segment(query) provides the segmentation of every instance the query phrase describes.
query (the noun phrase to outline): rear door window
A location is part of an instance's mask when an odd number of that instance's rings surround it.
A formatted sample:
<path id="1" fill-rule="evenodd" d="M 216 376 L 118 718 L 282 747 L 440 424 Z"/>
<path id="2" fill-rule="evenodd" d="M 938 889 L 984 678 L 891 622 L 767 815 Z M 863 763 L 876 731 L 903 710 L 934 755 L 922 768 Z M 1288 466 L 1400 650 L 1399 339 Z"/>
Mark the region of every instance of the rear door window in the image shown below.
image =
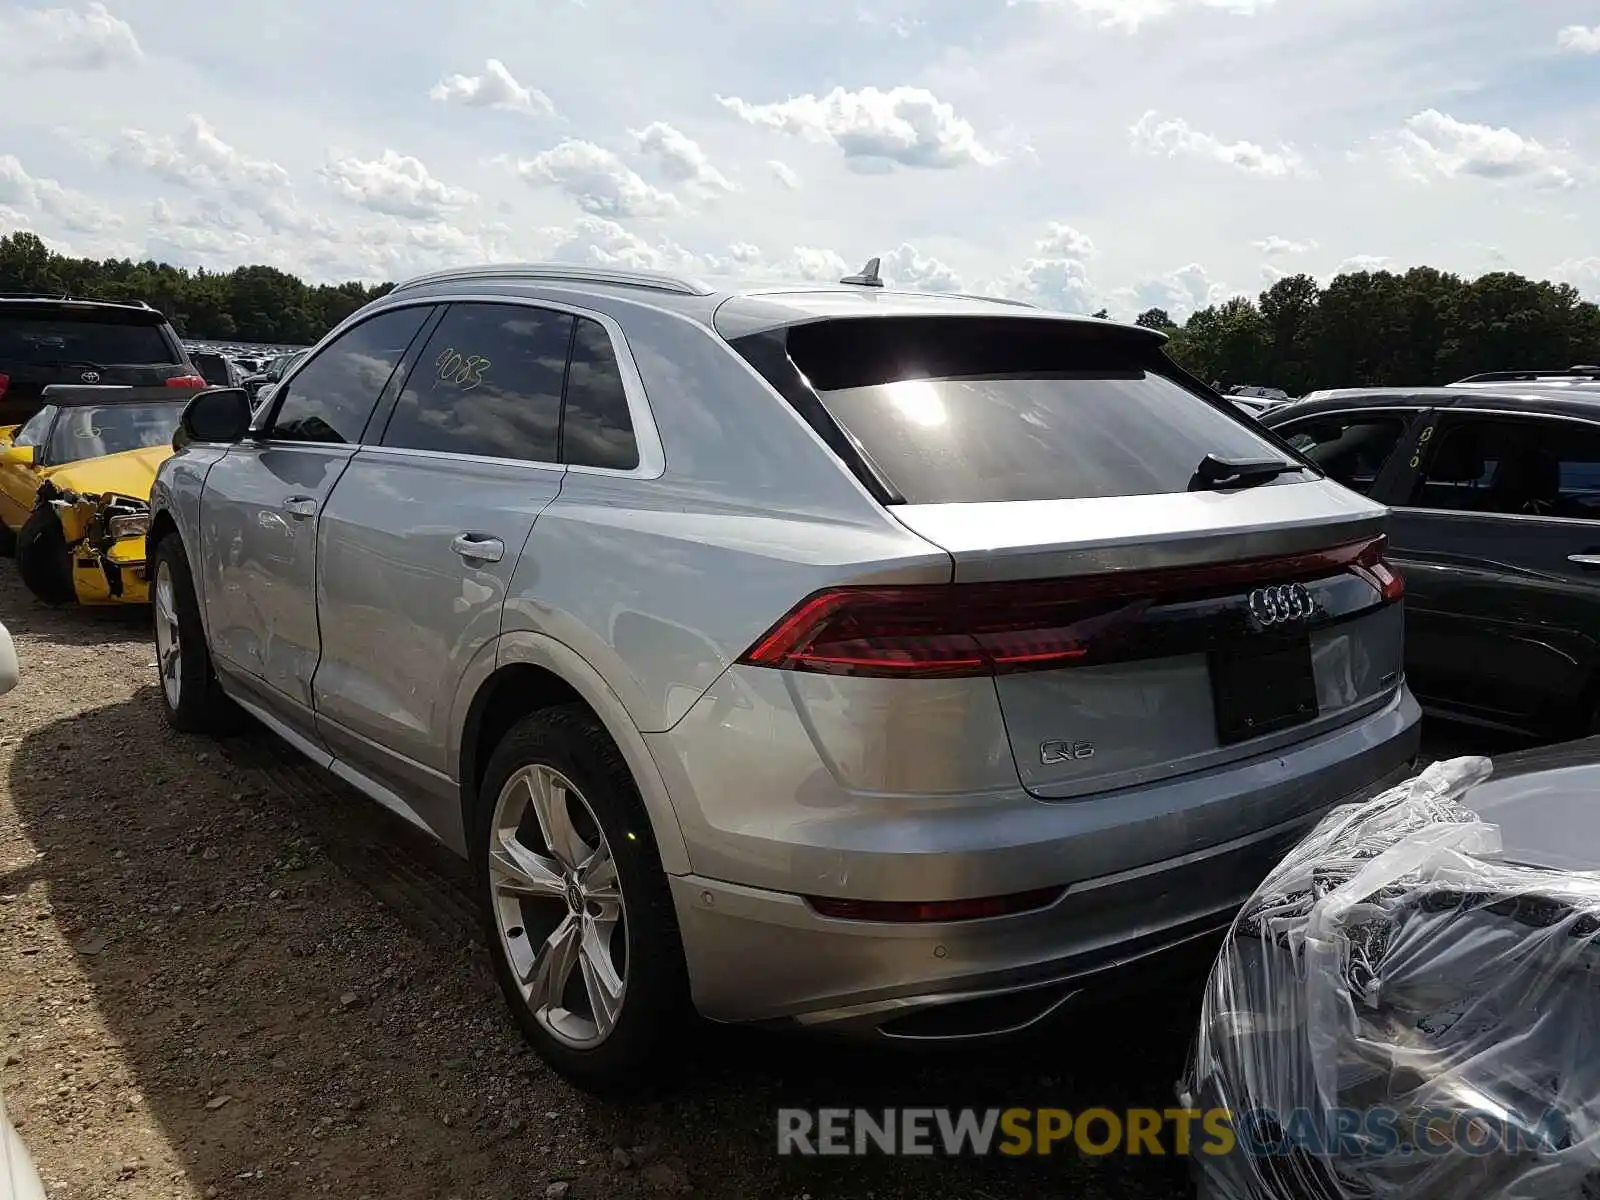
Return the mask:
<path id="1" fill-rule="evenodd" d="M 1335 480 L 1354 490 L 1367 494 L 1395 449 L 1407 426 L 1409 414 L 1369 414 L 1309 418 L 1279 428 L 1279 433 Z"/>
<path id="2" fill-rule="evenodd" d="M 1457 419 L 1443 430 L 1412 501 L 1412 507 L 1447 511 L 1592 520 L 1600 519 L 1600 425 L 1551 418 L 1507 416 Z"/>
<path id="3" fill-rule="evenodd" d="M 557 462 L 562 391 L 574 321 L 572 315 L 525 305 L 456 302 L 448 308 L 410 373 L 381 439 L 384 446 L 549 463 Z"/>
<path id="4" fill-rule="evenodd" d="M 876 319 L 823 322 L 790 329 L 787 352 L 829 413 L 907 503 L 953 503 L 1135 496 L 1185 492 L 1206 454 L 1228 459 L 1284 459 L 1285 451 L 1241 412 L 1208 402 L 1156 369 L 1158 351 L 1139 342 L 1062 322 L 997 318 Z M 1277 480 L 1286 484 L 1306 477 L 1290 473 Z"/>
<path id="5" fill-rule="evenodd" d="M 50 316 L 0 315 L 0 361 L 35 366 L 81 365 L 86 367 L 135 364 L 177 364 L 181 359 L 158 325 L 110 321 L 83 316 Z"/>

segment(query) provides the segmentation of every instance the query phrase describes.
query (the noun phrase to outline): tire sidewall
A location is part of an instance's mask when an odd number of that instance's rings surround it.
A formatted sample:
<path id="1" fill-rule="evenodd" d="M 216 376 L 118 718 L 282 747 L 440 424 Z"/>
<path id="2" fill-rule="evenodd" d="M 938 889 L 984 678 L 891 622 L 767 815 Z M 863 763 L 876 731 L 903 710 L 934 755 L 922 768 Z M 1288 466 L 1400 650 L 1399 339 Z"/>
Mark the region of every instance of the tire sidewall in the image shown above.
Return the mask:
<path id="1" fill-rule="evenodd" d="M 58 518 L 49 507 L 39 507 L 32 512 L 17 535 L 14 553 L 25 585 L 39 599 L 54 605 L 69 604 L 77 599 L 72 577 L 71 554 Z"/>
<path id="2" fill-rule="evenodd" d="M 157 657 L 157 682 L 163 711 L 171 727 L 186 732 L 212 732 L 224 715 L 225 700 L 220 694 L 211 663 L 187 557 L 180 538 L 170 533 L 158 542 L 149 558 L 152 624 L 161 619 L 155 600 L 154 591 L 161 566 L 167 566 L 173 584 L 175 614 L 178 626 L 180 647 L 179 670 L 180 687 L 179 702 L 175 707 L 170 701 L 160 673 L 162 665 Z"/>
<path id="3" fill-rule="evenodd" d="M 577 706 L 561 706 L 528 716 L 511 728 L 492 755 L 469 823 L 470 857 L 486 940 L 495 976 L 522 1034 L 549 1065 L 571 1081 L 594 1092 L 613 1091 L 625 1084 L 638 1084 L 672 1054 L 675 1025 L 686 1019 L 687 991 L 681 944 L 670 892 L 647 817 L 623 760 L 593 717 Z M 556 1039 L 539 1024 L 521 994 L 501 943 L 488 864 L 491 820 L 502 789 L 515 772 L 535 764 L 547 765 L 570 779 L 590 806 L 615 860 L 626 912 L 627 986 L 617 1023 L 605 1041 L 590 1049 L 576 1049 Z"/>

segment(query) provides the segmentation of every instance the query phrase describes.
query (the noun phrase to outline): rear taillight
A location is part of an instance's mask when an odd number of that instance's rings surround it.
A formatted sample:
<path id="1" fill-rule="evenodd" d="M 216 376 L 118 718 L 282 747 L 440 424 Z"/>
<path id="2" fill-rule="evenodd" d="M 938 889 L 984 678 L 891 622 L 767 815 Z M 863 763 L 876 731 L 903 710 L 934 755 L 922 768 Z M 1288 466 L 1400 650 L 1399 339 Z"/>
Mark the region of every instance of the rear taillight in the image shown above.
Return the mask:
<path id="1" fill-rule="evenodd" d="M 0 373 L 0 398 L 3 398 L 9 384 L 9 375 L 4 373 Z"/>
<path id="2" fill-rule="evenodd" d="M 166 387 L 183 388 L 203 388 L 208 386 L 204 378 L 197 374 L 185 374 L 168 378 L 164 382 Z"/>
<path id="3" fill-rule="evenodd" d="M 838 675 L 928 679 L 997 675 L 1058 668 L 1098 660 L 1135 632 L 1151 607 L 1227 596 L 1256 586 L 1313 580 L 1351 571 L 1370 582 L 1388 603 L 1403 596 L 1403 581 L 1383 560 L 1385 539 L 1379 538 L 1308 554 L 1213 565 L 1022 582 L 835 588 L 807 597 L 738 660 L 746 665 Z"/>
<path id="4" fill-rule="evenodd" d="M 1390 603 L 1401 600 L 1405 594 L 1404 577 L 1386 561 L 1387 538 L 1381 537 L 1369 544 L 1355 564 L 1356 571 L 1378 588 L 1385 602 Z"/>

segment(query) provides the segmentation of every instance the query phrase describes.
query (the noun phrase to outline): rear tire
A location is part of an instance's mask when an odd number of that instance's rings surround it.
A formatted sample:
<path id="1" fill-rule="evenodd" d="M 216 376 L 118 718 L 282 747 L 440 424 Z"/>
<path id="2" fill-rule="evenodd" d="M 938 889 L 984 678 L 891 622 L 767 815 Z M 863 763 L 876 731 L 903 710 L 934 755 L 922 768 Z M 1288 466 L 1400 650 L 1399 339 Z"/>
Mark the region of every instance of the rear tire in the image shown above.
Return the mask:
<path id="1" fill-rule="evenodd" d="M 42 503 L 29 516 L 16 537 L 15 553 L 20 575 L 25 585 L 34 596 L 51 605 L 71 604 L 77 599 L 73 582 L 71 556 L 59 521 L 53 509 Z"/>
<path id="2" fill-rule="evenodd" d="M 622 754 L 584 705 L 567 704 L 532 713 L 512 727 L 491 756 L 469 831 L 473 872 L 494 972 L 523 1035 L 549 1066 L 585 1091 L 613 1094 L 661 1081 L 683 1039 L 690 1009 L 686 967 L 673 901 L 648 818 Z"/>
<path id="3" fill-rule="evenodd" d="M 170 533 L 159 541 L 150 557 L 152 614 L 154 619 L 158 677 L 164 714 L 170 726 L 183 732 L 221 734 L 236 732 L 244 722 L 241 710 L 224 694 L 216 675 L 205 636 L 186 553 L 178 534 Z"/>

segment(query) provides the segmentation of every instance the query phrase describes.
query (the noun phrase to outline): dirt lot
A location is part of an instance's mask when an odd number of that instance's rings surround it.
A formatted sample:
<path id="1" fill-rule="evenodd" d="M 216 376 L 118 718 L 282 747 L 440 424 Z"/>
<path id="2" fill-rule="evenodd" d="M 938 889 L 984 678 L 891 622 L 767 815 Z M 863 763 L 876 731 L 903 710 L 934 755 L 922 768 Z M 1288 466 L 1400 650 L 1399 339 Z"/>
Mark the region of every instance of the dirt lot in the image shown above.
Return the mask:
<path id="1" fill-rule="evenodd" d="M 1166 1105 L 1183 1062 L 1197 980 L 1183 977 L 1144 1000 L 1083 1011 L 1045 1042 L 976 1056 L 909 1058 L 763 1034 L 700 1030 L 682 1086 L 625 1106 L 598 1104 L 556 1080 L 520 1043 L 490 979 L 460 866 L 395 820 L 258 733 L 222 744 L 172 734 L 160 717 L 144 613 L 44 610 L 0 563 L 0 617 L 17 637 L 25 681 L 0 707 L 0 1090 L 54 1197 L 571 1197 L 845 1198 L 1162 1197 L 1187 1194 L 1182 1167 L 1168 1158 L 960 1162 L 778 1158 L 773 1113 L 782 1105 Z"/>

